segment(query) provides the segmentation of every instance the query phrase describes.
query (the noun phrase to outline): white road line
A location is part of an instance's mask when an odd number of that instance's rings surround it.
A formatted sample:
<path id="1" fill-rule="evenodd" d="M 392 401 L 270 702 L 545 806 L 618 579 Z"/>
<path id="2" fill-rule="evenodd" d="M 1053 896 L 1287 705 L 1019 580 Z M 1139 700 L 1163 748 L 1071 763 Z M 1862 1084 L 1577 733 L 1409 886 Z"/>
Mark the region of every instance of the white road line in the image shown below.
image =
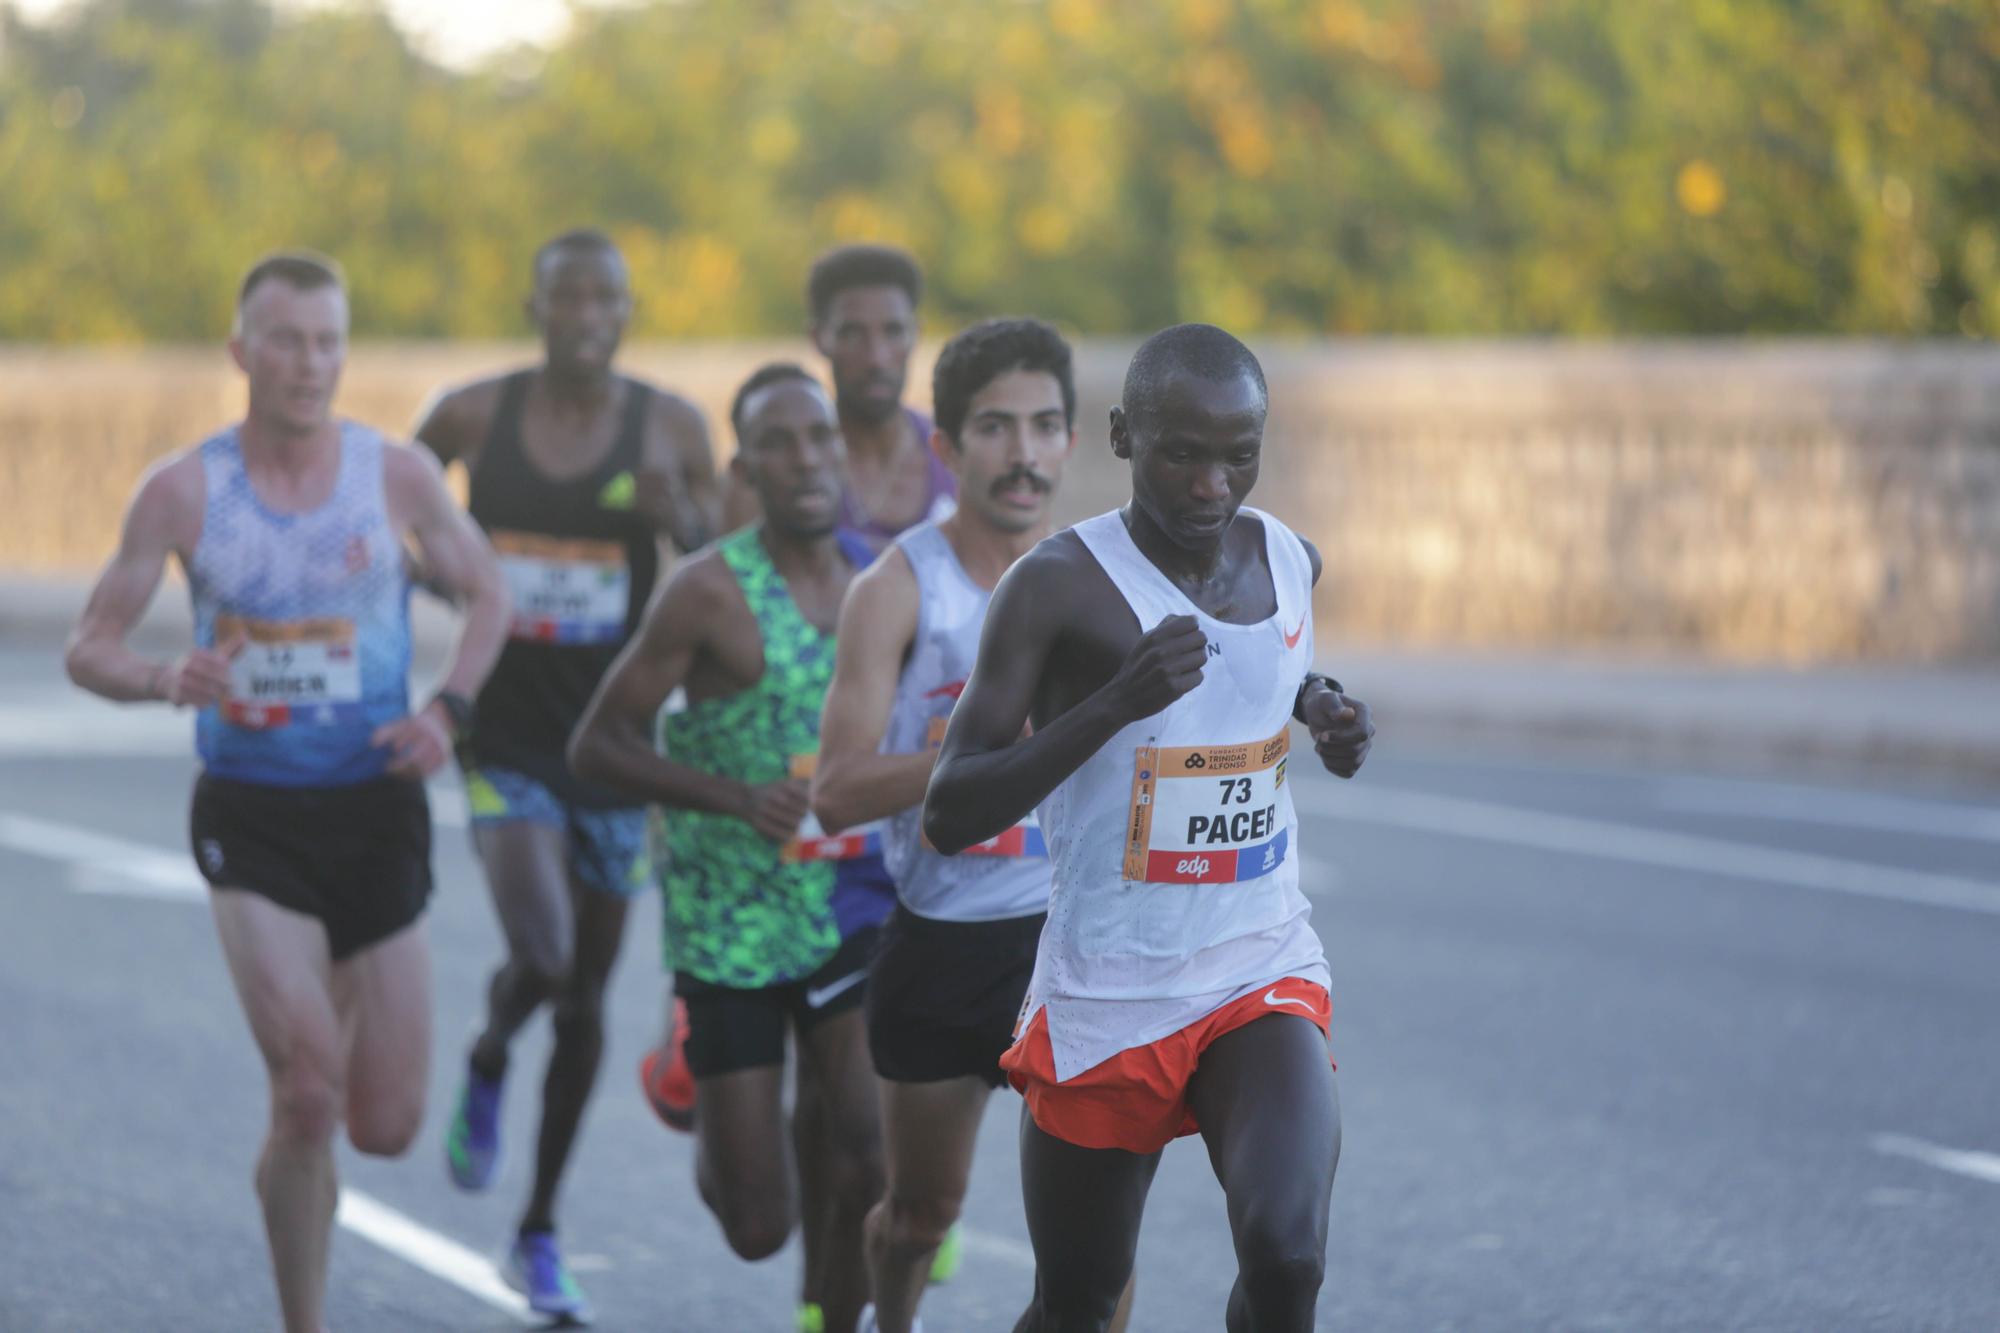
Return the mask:
<path id="1" fill-rule="evenodd" d="M 191 902 L 206 902 L 208 888 L 187 854 L 174 854 L 157 847 L 111 836 L 83 827 L 16 812 L 0 811 L 0 847 L 68 864 L 70 888 L 75 892 Z M 443 827 L 464 828 L 469 821 L 463 792 L 454 787 L 438 787 L 431 790 L 433 822 Z"/>
<path id="2" fill-rule="evenodd" d="M 433 824 L 462 830 L 469 825 L 469 806 L 462 787 L 433 784 L 428 789 L 428 797 Z"/>
<path id="3" fill-rule="evenodd" d="M 1032 1248 L 1025 1242 L 963 1226 L 961 1236 L 966 1251 L 1004 1262 L 1030 1272 L 1035 1271 L 1036 1263 Z"/>
<path id="4" fill-rule="evenodd" d="M 335 1217 L 339 1225 L 415 1267 L 454 1286 L 486 1304 L 533 1326 L 542 1323 L 521 1295 L 506 1286 L 492 1263 L 471 1249 L 420 1224 L 387 1205 L 356 1189 L 342 1188 Z"/>
<path id="5" fill-rule="evenodd" d="M 85 828 L 12 812 L 0 812 L 0 847 L 68 863 L 72 866 L 71 887 L 80 891 L 195 901 L 205 899 L 206 887 L 188 857 L 174 855 L 148 845 L 104 835 Z"/>
<path id="6" fill-rule="evenodd" d="M 165 709 L 118 708 L 75 692 L 15 702 L 0 708 L 0 759 L 191 756 L 193 752 L 192 725 L 189 715 Z"/>
<path id="7" fill-rule="evenodd" d="M 1293 797 L 1301 810 L 1314 815 L 1535 848 L 1565 854 L 1623 861 L 1697 873 L 1779 884 L 1821 892 L 2000 915 L 2000 883 L 1875 865 L 1804 852 L 1537 811 L 1514 806 L 1355 783 L 1337 788 L 1300 784 Z"/>
<path id="8" fill-rule="evenodd" d="M 1668 812 L 1780 821 L 1994 843 L 2000 843 L 2000 810 L 1962 804 L 1783 784 L 1669 777 L 1654 784 L 1654 806 Z"/>
<path id="9" fill-rule="evenodd" d="M 1953 1149 L 1905 1135 L 1885 1133 L 1872 1137 L 1871 1146 L 1878 1153 L 1907 1158 L 1944 1171 L 1995 1184 L 2000 1184 L 2000 1154 L 1973 1150 Z"/>

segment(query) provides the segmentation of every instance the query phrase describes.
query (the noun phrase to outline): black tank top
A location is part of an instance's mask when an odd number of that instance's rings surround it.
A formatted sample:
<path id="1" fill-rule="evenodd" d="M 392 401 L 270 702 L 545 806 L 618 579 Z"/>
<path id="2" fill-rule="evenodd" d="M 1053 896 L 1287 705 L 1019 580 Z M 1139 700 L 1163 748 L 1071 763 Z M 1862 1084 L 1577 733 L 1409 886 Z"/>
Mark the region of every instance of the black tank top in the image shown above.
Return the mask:
<path id="1" fill-rule="evenodd" d="M 575 804 L 599 807 L 629 806 L 630 799 L 573 778 L 564 757 L 567 741 L 599 681 L 637 625 L 658 577 L 658 549 L 653 529 L 633 507 L 633 474 L 642 460 L 644 423 L 653 392 L 639 381 L 625 380 L 626 397 L 613 446 L 597 468 L 574 478 L 552 479 L 530 462 L 521 445 L 520 417 L 534 371 L 507 376 L 488 438 L 470 473 L 470 510 L 498 551 L 516 602 L 510 636 L 477 701 L 469 747 L 474 761 L 519 770 Z"/>

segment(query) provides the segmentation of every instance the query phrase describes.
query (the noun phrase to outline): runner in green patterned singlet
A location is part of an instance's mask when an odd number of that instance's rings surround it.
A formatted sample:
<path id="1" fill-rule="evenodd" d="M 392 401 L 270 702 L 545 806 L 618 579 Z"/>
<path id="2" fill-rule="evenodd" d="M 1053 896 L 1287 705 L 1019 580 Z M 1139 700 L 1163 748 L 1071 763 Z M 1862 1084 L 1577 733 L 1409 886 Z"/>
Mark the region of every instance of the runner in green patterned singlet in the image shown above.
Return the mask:
<path id="1" fill-rule="evenodd" d="M 688 1015 L 687 1057 L 696 1085 L 697 1184 L 732 1248 L 745 1259 L 763 1259 L 782 1247 L 803 1211 L 815 1268 L 804 1276 L 803 1297 L 822 1311 L 826 1333 L 850 1333 L 867 1295 L 861 1223 L 882 1189 L 876 1093 L 860 1010 L 873 930 L 842 936 L 833 912 L 834 860 L 870 850 L 868 835 L 826 836 L 808 821 L 806 780 L 818 741 L 818 717 L 833 666 L 833 628 L 841 598 L 866 553 L 836 530 L 841 444 L 831 404 L 817 382 L 795 365 L 759 369 L 738 393 L 732 416 L 740 445 L 730 468 L 761 498 L 763 521 L 705 550 L 676 569 L 591 702 L 570 745 L 577 775 L 663 806 L 667 822 L 666 956 Z M 795 1199 L 794 1139 L 806 1133 L 829 1168 L 823 1200 L 802 1211 Z M 799 1096 L 822 1108 L 798 1136 L 787 1132 L 781 1096 L 788 1032 L 797 1038 Z M 688 706 L 663 720 L 657 750 L 649 730 L 669 696 L 684 687 Z"/>

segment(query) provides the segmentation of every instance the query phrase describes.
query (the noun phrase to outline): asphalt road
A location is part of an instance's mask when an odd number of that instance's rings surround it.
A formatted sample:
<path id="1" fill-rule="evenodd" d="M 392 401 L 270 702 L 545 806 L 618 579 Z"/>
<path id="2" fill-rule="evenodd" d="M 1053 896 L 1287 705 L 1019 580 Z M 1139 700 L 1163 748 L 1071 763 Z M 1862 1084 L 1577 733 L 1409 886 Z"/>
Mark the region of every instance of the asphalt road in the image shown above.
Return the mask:
<path id="1" fill-rule="evenodd" d="M 2000 1313 L 2000 811 L 1969 796 L 1778 784 L 1400 752 L 1390 732 L 1356 784 L 1300 780 L 1305 866 L 1335 976 L 1335 1036 L 1346 1127 L 1320 1327 L 1359 1330 L 1995 1330 Z M 187 720 L 85 701 L 61 686 L 47 651 L 0 651 L 0 1243 L 0 1330 L 263 1329 L 276 1320 L 249 1176 L 264 1110 L 258 1067 L 185 852 Z M 483 1267 L 507 1236 L 523 1195 L 545 1029 L 523 1039 L 507 1099 L 507 1162 L 493 1194 L 460 1195 L 442 1169 L 443 1118 L 498 935 L 462 831 L 439 828 L 435 911 L 437 1051 L 427 1127 L 406 1161 L 341 1160 L 349 1198 L 335 1245 L 331 1326 L 338 1331 L 520 1328 Z M 641 1102 L 632 1071 L 659 1014 L 656 901 L 638 908 L 614 994 L 611 1053 L 564 1201 L 565 1240 L 607 1330 L 788 1330 L 797 1250 L 754 1267 L 733 1259 L 693 1193 L 689 1141 L 661 1129 Z M 1197 1143 L 1171 1149 L 1153 1190 L 1140 1251 L 1137 1331 L 1215 1330 L 1234 1269 L 1219 1194 Z M 1032 1276 L 1015 1177 L 1016 1100 L 997 1096 L 984 1128 L 963 1274 L 926 1302 L 932 1333 L 1011 1328 Z"/>

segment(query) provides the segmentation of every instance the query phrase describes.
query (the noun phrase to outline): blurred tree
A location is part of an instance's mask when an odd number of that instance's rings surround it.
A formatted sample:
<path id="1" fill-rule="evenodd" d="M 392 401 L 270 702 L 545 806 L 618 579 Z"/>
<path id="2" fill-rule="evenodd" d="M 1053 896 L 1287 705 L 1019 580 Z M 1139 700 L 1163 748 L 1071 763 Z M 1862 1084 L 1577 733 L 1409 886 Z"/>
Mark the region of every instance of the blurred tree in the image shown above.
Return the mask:
<path id="1" fill-rule="evenodd" d="M 1191 317 L 1273 332 L 1536 334 L 1811 332 L 1987 336 L 2000 327 L 2000 8 L 1986 0 L 1712 0 L 1608 6 L 1589 0 L 850 0 L 696 0 L 581 12 L 567 42 L 461 73 L 427 64 L 376 8 L 275 12 L 265 0 L 88 0 L 60 19 L 29 25 L 0 2 L 0 339 L 89 340 L 214 337 L 227 323 L 229 285 L 258 249 L 315 244 L 350 266 L 362 333 L 477 337 L 518 331 L 527 255 L 553 229 L 593 221 L 618 234 L 635 268 L 641 334 L 698 336 L 785 333 L 800 325 L 804 268 L 825 245 L 866 236 L 910 245 L 930 271 L 930 314 L 948 324 L 993 311 L 1036 311 L 1090 332 L 1132 331 Z"/>

